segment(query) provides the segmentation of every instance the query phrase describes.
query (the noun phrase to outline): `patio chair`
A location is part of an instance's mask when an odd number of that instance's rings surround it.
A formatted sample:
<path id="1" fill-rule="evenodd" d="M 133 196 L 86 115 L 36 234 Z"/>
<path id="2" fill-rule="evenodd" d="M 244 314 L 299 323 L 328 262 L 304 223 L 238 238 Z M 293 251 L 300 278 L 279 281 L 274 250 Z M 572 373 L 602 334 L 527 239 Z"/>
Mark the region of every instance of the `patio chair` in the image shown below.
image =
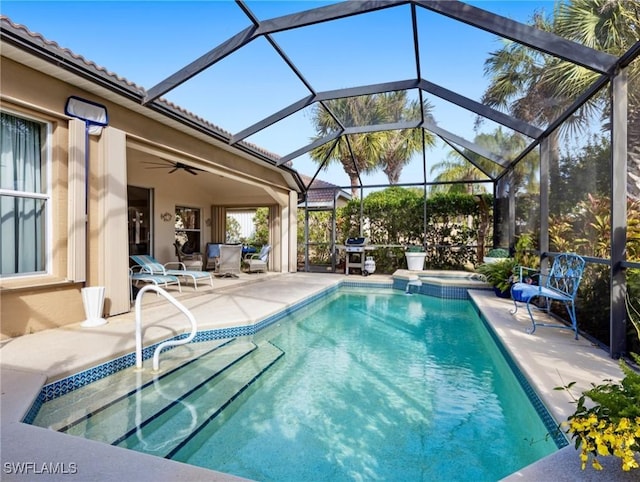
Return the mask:
<path id="1" fill-rule="evenodd" d="M 243 260 L 243 263 L 249 273 L 254 272 L 267 272 L 267 267 L 269 255 L 271 248 L 268 244 L 262 247 L 259 253 L 247 254 Z"/>
<path id="2" fill-rule="evenodd" d="M 179 241 L 175 241 L 174 245 L 177 258 L 178 258 L 178 262 L 183 263 L 186 270 L 192 270 L 201 271 L 203 266 L 202 255 L 198 252 L 194 252 L 188 253 L 184 251 L 186 243 L 184 245 L 180 245 Z"/>
<path id="3" fill-rule="evenodd" d="M 217 270 L 218 265 L 220 256 L 220 243 L 207 243 L 205 251 L 205 270 Z"/>
<path id="4" fill-rule="evenodd" d="M 173 276 L 192 280 L 194 285 L 194 290 L 197 290 L 197 280 L 209 279 L 211 285 L 213 288 L 213 279 L 210 273 L 205 271 L 187 270 L 184 264 L 180 262 L 170 262 L 163 264 L 159 263 L 155 258 L 149 255 L 131 255 L 130 257 L 136 265 L 141 266 L 143 272 L 154 275 Z M 170 269 L 169 266 L 175 266 L 179 269 Z"/>
<path id="5" fill-rule="evenodd" d="M 525 303 L 533 326 L 526 331 L 533 334 L 537 326 L 547 326 L 570 329 L 575 332 L 575 339 L 578 340 L 578 329 L 575 311 L 575 300 L 585 266 L 585 261 L 581 256 L 571 253 L 564 253 L 555 257 L 551 268 L 548 274 L 538 273 L 538 285 L 521 281 L 513 284 L 511 288 L 511 295 L 515 307 L 510 314 L 515 314 L 518 309 L 518 302 Z M 536 322 L 531 311 L 532 300 L 541 300 L 544 304 L 540 309 L 549 313 L 552 300 L 564 304 L 570 319 L 571 325 L 555 323 L 551 324 Z M 520 271 L 520 280 L 524 280 L 523 275 L 523 270 L 536 271 L 523 267 Z"/>
<path id="6" fill-rule="evenodd" d="M 134 298 L 133 293 L 134 284 L 137 288 L 140 282 L 148 283 L 152 283 L 157 286 L 161 286 L 165 288 L 171 285 L 177 285 L 179 291 L 181 294 L 181 287 L 179 279 L 177 276 L 169 275 L 156 275 L 146 272 L 142 266 L 137 265 L 129 268 L 130 288 L 130 299 L 132 302 Z"/>
<path id="7" fill-rule="evenodd" d="M 241 272 L 242 249 L 242 245 L 228 245 L 224 244 L 220 246 L 220 255 L 218 265 L 216 270 L 217 272 L 216 277 L 238 277 L 237 274 Z"/>

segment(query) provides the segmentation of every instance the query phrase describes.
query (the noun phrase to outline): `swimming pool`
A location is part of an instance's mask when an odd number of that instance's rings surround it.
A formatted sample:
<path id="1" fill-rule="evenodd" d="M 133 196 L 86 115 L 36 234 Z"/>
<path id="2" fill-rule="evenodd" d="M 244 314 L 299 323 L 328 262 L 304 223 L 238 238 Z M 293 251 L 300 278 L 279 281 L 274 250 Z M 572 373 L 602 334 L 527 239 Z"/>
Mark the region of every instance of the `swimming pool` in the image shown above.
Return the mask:
<path id="1" fill-rule="evenodd" d="M 372 289 L 343 289 L 243 341 L 261 347 L 268 346 L 264 364 L 266 368 L 220 412 L 209 407 L 211 420 L 170 450 L 173 459 L 260 480 L 433 480 L 496 480 L 556 450 L 540 417 L 470 303 L 422 296 L 407 297 L 397 291 Z M 166 440 L 157 430 L 171 426 L 164 415 L 142 417 L 136 404 L 139 393 L 124 402 L 135 409 L 128 415 L 117 417 L 112 425 L 124 425 L 126 419 L 142 426 L 117 443 L 132 448 L 137 444 L 156 447 Z M 183 424 L 171 429 L 172 436 L 192 423 L 196 402 L 184 399 L 162 413 L 181 413 Z M 96 427 L 101 411 L 94 411 L 84 420 Z M 172 394 L 168 384 L 155 393 L 155 399 Z M 201 392 L 215 392 L 218 381 L 203 385 Z M 202 364 L 200 373 L 216 369 Z M 329 374 L 328 379 L 316 379 L 315 375 Z M 74 398 L 87 397 L 76 392 Z M 182 384 L 193 385 L 176 377 Z M 347 309 L 352 314 L 344 318 Z"/>

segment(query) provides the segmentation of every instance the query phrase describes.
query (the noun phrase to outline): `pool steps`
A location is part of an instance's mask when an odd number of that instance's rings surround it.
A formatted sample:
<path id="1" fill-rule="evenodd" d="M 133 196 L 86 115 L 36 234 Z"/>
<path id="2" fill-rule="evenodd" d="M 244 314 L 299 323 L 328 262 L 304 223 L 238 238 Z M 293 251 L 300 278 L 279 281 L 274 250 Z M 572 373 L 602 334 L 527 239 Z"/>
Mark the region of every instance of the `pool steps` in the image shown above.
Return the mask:
<path id="1" fill-rule="evenodd" d="M 55 400 L 69 416 L 54 424 L 38 416 L 34 424 L 44 426 L 67 433 L 164 457 L 170 456 L 194 436 L 273 365 L 284 353 L 268 341 L 257 345 L 251 341 L 237 339 L 205 349 L 194 359 L 186 364 L 183 348 L 198 349 L 196 343 L 170 350 L 163 358 L 163 371 L 155 375 L 149 370 L 138 370 L 131 368 L 124 370 L 118 382 L 100 387 L 98 382 Z M 85 404 L 88 398 L 96 399 L 80 418 L 76 405 Z M 126 386 L 139 386 L 140 389 L 125 391 Z M 110 395 L 109 400 L 105 401 L 104 394 Z"/>
<path id="2" fill-rule="evenodd" d="M 191 392 L 180 402 L 181 408 L 176 403 L 168 410 L 147 420 L 137 432 L 120 441 L 116 445 L 171 459 L 174 454 L 211 422 L 247 388 L 259 379 L 284 353 L 270 343 L 266 342 L 257 347 L 250 355 L 243 358 L 222 376 L 220 372 Z M 165 443 L 168 437 L 173 437 L 170 444 Z M 182 406 L 188 407 L 189 414 L 186 413 Z M 197 414 L 195 420 L 191 414 Z"/>

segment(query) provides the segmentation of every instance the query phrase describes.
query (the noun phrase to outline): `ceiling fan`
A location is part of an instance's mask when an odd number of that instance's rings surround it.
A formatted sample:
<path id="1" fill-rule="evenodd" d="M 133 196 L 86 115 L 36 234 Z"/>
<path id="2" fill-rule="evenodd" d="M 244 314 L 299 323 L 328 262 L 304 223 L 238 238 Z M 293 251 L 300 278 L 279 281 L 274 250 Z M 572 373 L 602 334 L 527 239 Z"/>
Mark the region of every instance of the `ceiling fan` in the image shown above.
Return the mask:
<path id="1" fill-rule="evenodd" d="M 196 168 L 180 162 L 176 162 L 160 160 L 155 161 L 144 161 L 144 163 L 152 166 L 147 169 L 171 169 L 167 172 L 170 174 L 175 172 L 178 170 L 183 170 L 193 175 L 197 175 L 197 171 L 203 171 L 202 169 Z"/>

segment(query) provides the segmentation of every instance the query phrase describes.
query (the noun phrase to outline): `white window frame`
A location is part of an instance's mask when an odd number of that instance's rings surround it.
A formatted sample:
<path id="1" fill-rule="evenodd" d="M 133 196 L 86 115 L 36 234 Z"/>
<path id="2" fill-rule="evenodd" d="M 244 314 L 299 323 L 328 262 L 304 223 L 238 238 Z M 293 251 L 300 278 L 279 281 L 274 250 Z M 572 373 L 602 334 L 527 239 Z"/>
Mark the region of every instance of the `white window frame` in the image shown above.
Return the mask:
<path id="1" fill-rule="evenodd" d="M 3 108 L 0 112 L 36 123 L 42 126 L 41 134 L 42 138 L 41 155 L 41 159 L 45 178 L 43 182 L 44 192 L 40 193 L 0 188 L 0 195 L 30 199 L 40 199 L 44 200 L 44 224 L 43 233 L 44 245 L 43 249 L 44 263 L 44 270 L 25 273 L 16 273 L 4 274 L 0 273 L 0 279 L 9 279 L 28 278 L 46 275 L 50 275 L 52 271 L 52 226 L 53 224 L 52 215 L 52 147 L 53 131 L 51 122 L 26 114 Z"/>

